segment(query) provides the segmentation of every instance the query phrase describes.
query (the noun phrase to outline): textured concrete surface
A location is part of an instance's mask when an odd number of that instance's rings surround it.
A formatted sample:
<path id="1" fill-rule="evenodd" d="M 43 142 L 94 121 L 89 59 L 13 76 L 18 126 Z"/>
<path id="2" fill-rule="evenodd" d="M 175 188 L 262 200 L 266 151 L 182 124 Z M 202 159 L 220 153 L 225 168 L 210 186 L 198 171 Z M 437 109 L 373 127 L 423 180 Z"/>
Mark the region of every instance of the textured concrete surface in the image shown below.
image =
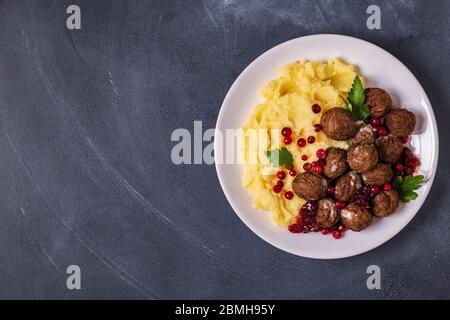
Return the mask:
<path id="1" fill-rule="evenodd" d="M 240 1 L 236 0 L 162 1 L 28 1 L 0 0 L 0 298 L 396 298 L 450 298 L 450 220 L 449 171 L 450 167 L 449 90 L 450 1 L 306 1 Z M 316 261 L 287 254 L 266 244 L 245 227 L 231 209 L 220 188 L 214 166 L 201 165 L 175 166 L 170 162 L 171 134 L 175 128 L 188 128 L 192 133 L 194 120 L 202 120 L 204 128 L 214 127 L 221 102 L 234 79 L 255 57 L 277 44 L 292 38 L 317 33 L 339 33 L 366 39 L 390 51 L 408 66 L 423 85 L 434 107 L 440 131 L 440 161 L 436 181 L 427 201 L 415 219 L 395 238 L 375 250 L 357 257 L 334 261 Z M 82 12 L 82 31 L 68 31 L 65 26 L 66 9 L 69 4 L 79 4 Z M 66 267 L 72 264 L 80 265 L 82 272 L 82 291 L 66 290 Z M 371 264 L 380 265 L 382 272 L 382 290 L 369 291 L 366 287 L 366 267 Z M 366 7 L 377 3 L 382 9 L 382 30 L 366 29 Z"/>

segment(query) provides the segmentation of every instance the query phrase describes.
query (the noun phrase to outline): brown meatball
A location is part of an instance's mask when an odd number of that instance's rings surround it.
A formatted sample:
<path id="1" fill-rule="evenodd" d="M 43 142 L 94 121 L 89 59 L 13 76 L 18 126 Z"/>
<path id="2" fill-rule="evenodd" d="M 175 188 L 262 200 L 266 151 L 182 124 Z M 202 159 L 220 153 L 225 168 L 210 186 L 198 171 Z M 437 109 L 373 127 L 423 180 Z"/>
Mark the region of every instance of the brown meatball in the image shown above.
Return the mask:
<path id="1" fill-rule="evenodd" d="M 363 173 L 368 171 L 375 167 L 378 162 L 378 152 L 376 148 L 373 144 L 367 144 L 351 147 L 347 154 L 347 161 L 351 169 L 358 173 Z"/>
<path id="2" fill-rule="evenodd" d="M 379 163 L 376 167 L 369 171 L 363 174 L 362 175 L 363 182 L 367 185 L 379 186 L 391 180 L 393 176 L 393 172 L 390 165 L 388 164 Z"/>
<path id="3" fill-rule="evenodd" d="M 355 172 L 352 171 L 338 179 L 336 183 L 334 196 L 338 200 L 347 202 L 352 200 L 357 191 L 362 187 L 361 177 Z"/>
<path id="4" fill-rule="evenodd" d="M 359 128 L 355 135 L 349 141 L 350 144 L 353 145 L 370 144 L 374 142 L 376 137 L 376 130 L 372 125 L 368 124 L 359 127 Z"/>
<path id="5" fill-rule="evenodd" d="M 325 164 L 323 168 L 323 172 L 326 177 L 330 179 L 335 179 L 347 172 L 349 169 L 348 165 L 346 161 L 347 156 L 347 152 L 339 148 L 331 147 L 326 150 Z"/>
<path id="6" fill-rule="evenodd" d="M 361 207 L 356 204 L 357 203 L 352 203 L 345 208 L 340 211 L 340 215 L 342 224 L 347 228 L 353 231 L 358 232 L 369 227 L 372 222 L 372 216 L 369 210 Z"/>
<path id="7" fill-rule="evenodd" d="M 321 118 L 321 124 L 323 128 L 323 131 L 326 135 L 328 137 L 335 140 L 346 140 L 353 136 L 356 132 L 356 124 L 350 112 L 340 107 L 336 107 L 329 110 L 324 113 Z"/>
<path id="8" fill-rule="evenodd" d="M 375 145 L 377 146 L 380 160 L 386 163 L 393 163 L 397 162 L 401 155 L 403 148 L 403 144 L 400 138 L 396 137 L 392 135 L 380 137 L 376 140 Z"/>
<path id="9" fill-rule="evenodd" d="M 388 113 L 385 119 L 385 124 L 388 129 L 392 135 L 399 137 L 410 135 L 414 130 L 416 123 L 416 119 L 414 113 L 411 112 L 405 109 L 395 109 Z"/>
<path id="10" fill-rule="evenodd" d="M 318 211 L 316 217 L 316 222 L 322 227 L 326 228 L 331 227 L 337 223 L 339 219 L 339 216 L 338 211 L 333 200 L 326 198 L 327 199 L 323 199 L 318 202 Z"/>
<path id="11" fill-rule="evenodd" d="M 326 195 L 327 187 L 327 183 L 326 179 L 319 175 L 315 173 L 311 172 L 305 172 L 297 175 L 292 183 L 292 187 L 295 193 L 300 197 L 304 199 L 309 201 L 314 200 L 318 200 L 322 198 Z"/>
<path id="12" fill-rule="evenodd" d="M 365 91 L 365 102 L 368 107 L 370 111 L 370 116 L 377 118 L 381 118 L 391 110 L 392 106 L 392 101 L 388 93 L 382 89 L 378 88 L 366 88 Z"/>
<path id="13" fill-rule="evenodd" d="M 394 213 L 397 209 L 399 205 L 399 198 L 398 194 L 396 190 L 389 191 L 383 191 L 376 195 L 372 200 L 372 208 L 373 214 L 377 217 L 386 217 Z"/>

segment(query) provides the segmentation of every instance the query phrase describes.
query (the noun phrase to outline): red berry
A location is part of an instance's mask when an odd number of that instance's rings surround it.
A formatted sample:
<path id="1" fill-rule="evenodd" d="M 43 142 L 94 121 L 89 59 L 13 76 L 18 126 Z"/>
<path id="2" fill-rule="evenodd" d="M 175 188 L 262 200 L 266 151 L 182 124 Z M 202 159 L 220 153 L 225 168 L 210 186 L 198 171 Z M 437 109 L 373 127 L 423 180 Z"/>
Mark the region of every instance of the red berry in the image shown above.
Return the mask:
<path id="1" fill-rule="evenodd" d="M 281 189 L 284 185 L 284 182 L 280 180 L 277 180 L 276 185 L 282 186 L 281 187 Z"/>
<path id="2" fill-rule="evenodd" d="M 314 136 L 310 136 L 307 138 L 307 142 L 310 144 L 313 144 L 315 141 L 315 137 Z"/>
<path id="3" fill-rule="evenodd" d="M 311 170 L 311 165 L 309 163 L 305 163 L 303 166 L 303 168 L 306 172 L 307 171 Z"/>
<path id="4" fill-rule="evenodd" d="M 405 136 L 401 138 L 401 139 L 403 143 L 404 144 L 408 143 L 409 139 L 409 136 Z"/>
<path id="5" fill-rule="evenodd" d="M 377 132 L 379 136 L 386 136 L 388 133 L 387 129 L 385 127 L 381 126 L 377 128 Z"/>
<path id="6" fill-rule="evenodd" d="M 285 137 L 284 140 L 284 144 L 288 145 L 292 143 L 292 137 L 288 136 L 289 137 Z"/>
<path id="7" fill-rule="evenodd" d="M 317 162 L 318 161 L 314 161 L 311 163 L 311 167 L 314 168 L 318 165 Z"/>
<path id="8" fill-rule="evenodd" d="M 328 228 L 321 228 L 320 231 L 323 235 L 327 235 L 330 231 L 330 229 Z"/>
<path id="9" fill-rule="evenodd" d="M 288 191 L 286 192 L 285 193 L 285 198 L 289 200 L 293 199 L 294 194 L 292 193 L 294 192 Z"/>
<path id="10" fill-rule="evenodd" d="M 302 214 L 302 221 L 304 225 L 310 225 L 316 222 L 315 220 L 315 216 L 317 215 L 318 206 L 318 202 L 316 201 L 308 201 L 301 207 L 300 212 L 301 216 Z"/>
<path id="11" fill-rule="evenodd" d="M 340 224 L 339 223 L 337 230 L 338 230 L 342 233 L 346 231 L 346 227 L 344 225 Z"/>
<path id="12" fill-rule="evenodd" d="M 277 177 L 281 180 L 285 179 L 286 175 L 287 174 L 283 171 L 278 171 L 277 173 Z"/>
<path id="13" fill-rule="evenodd" d="M 321 149 L 317 150 L 316 154 L 319 159 L 324 159 L 326 156 L 326 151 L 324 149 Z"/>
<path id="14" fill-rule="evenodd" d="M 277 184 L 273 186 L 273 191 L 276 193 L 280 193 L 282 190 L 282 186 L 279 184 Z"/>
<path id="15" fill-rule="evenodd" d="M 410 158 L 409 160 L 408 158 L 407 165 L 413 169 L 415 169 L 415 168 L 417 165 L 417 159 L 413 158 Z"/>
<path id="16" fill-rule="evenodd" d="M 289 171 L 289 175 L 295 177 L 297 174 L 296 170 L 292 169 L 290 170 Z"/>
<path id="17" fill-rule="evenodd" d="M 320 105 L 318 104 L 313 104 L 312 107 L 312 111 L 317 114 L 318 113 L 320 113 L 321 109 Z"/>
<path id="18" fill-rule="evenodd" d="M 315 124 L 314 127 L 315 132 L 319 132 L 323 129 L 322 128 L 321 124 Z"/>
<path id="19" fill-rule="evenodd" d="M 314 167 L 314 169 L 319 175 L 322 174 L 323 170 L 323 167 L 319 166 L 315 166 L 317 167 Z"/>
<path id="20" fill-rule="evenodd" d="M 370 188 L 372 195 L 375 195 L 379 193 L 380 191 L 378 187 L 377 186 L 373 186 Z"/>
<path id="21" fill-rule="evenodd" d="M 287 168 L 289 170 L 293 170 L 294 169 L 294 165 L 292 165 Z"/>
<path id="22" fill-rule="evenodd" d="M 383 186 L 383 190 L 386 191 L 391 191 L 392 189 L 392 187 L 390 183 L 385 183 Z"/>
<path id="23" fill-rule="evenodd" d="M 327 189 L 327 193 L 331 195 L 334 194 L 335 190 L 335 187 L 333 186 L 328 186 Z"/>
<path id="24" fill-rule="evenodd" d="M 292 129 L 288 127 L 284 127 L 281 132 L 282 136 L 286 137 L 290 137 L 292 134 Z"/>
<path id="25" fill-rule="evenodd" d="M 316 161 L 317 165 L 318 166 L 322 166 L 322 168 L 325 164 L 325 160 L 324 159 L 320 159 Z"/>
<path id="26" fill-rule="evenodd" d="M 337 239 L 341 238 L 342 234 L 339 230 L 333 230 L 332 233 L 333 238 L 336 239 Z"/>
<path id="27" fill-rule="evenodd" d="M 337 201 L 335 202 L 336 208 L 340 210 L 345 208 L 347 206 L 346 202 L 342 201 Z"/>
<path id="28" fill-rule="evenodd" d="M 379 127 L 381 124 L 381 120 L 378 118 L 372 118 L 370 123 L 374 126 L 377 127 Z"/>
<path id="29" fill-rule="evenodd" d="M 299 233 L 301 232 L 303 228 L 301 224 L 299 223 L 295 223 L 290 225 L 289 224 L 288 230 L 292 233 Z"/>
<path id="30" fill-rule="evenodd" d="M 304 161 L 308 160 L 308 156 L 307 155 L 303 155 L 302 154 L 301 159 Z"/>
<path id="31" fill-rule="evenodd" d="M 304 147 L 306 144 L 306 140 L 304 138 L 300 138 L 299 140 L 298 138 L 297 145 L 300 147 Z"/>
<path id="32" fill-rule="evenodd" d="M 395 171 L 400 173 L 401 172 L 403 171 L 404 167 L 401 163 L 397 163 L 395 166 Z"/>

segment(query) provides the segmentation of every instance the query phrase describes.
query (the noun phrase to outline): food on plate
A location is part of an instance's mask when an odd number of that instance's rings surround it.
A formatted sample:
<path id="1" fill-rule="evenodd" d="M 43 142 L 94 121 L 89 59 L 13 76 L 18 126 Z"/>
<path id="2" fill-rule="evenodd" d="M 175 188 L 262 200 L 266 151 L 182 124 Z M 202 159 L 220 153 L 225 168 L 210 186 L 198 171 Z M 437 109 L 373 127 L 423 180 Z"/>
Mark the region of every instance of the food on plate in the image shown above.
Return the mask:
<path id="1" fill-rule="evenodd" d="M 403 149 L 403 143 L 401 139 L 392 135 L 388 135 L 381 137 L 377 138 L 375 144 L 378 150 L 379 158 L 383 162 L 392 164 L 398 161 L 402 153 Z"/>
<path id="2" fill-rule="evenodd" d="M 336 207 L 334 200 L 329 198 L 325 198 L 318 201 L 318 208 L 316 218 L 316 222 L 321 226 L 319 227 L 328 228 L 336 225 L 340 218 L 338 210 Z"/>
<path id="3" fill-rule="evenodd" d="M 376 136 L 376 129 L 370 124 L 362 124 L 358 129 L 355 135 L 350 139 L 349 140 L 350 145 L 355 145 L 353 146 L 364 144 L 370 144 L 375 142 Z"/>
<path id="4" fill-rule="evenodd" d="M 346 150 L 334 147 L 329 147 L 326 151 L 325 163 L 323 167 L 323 172 L 324 176 L 328 178 L 333 180 L 337 178 L 346 173 L 349 169 L 348 165 L 346 160 L 347 154 Z"/>
<path id="5" fill-rule="evenodd" d="M 271 212 L 275 224 L 286 227 L 294 222 L 300 208 L 306 201 L 296 195 L 291 199 L 287 199 L 284 195 L 286 191 L 292 191 L 291 186 L 295 176 L 289 174 L 290 170 L 284 166 L 277 167 L 267 159 L 266 152 L 278 148 L 285 147 L 293 157 L 293 169 L 296 173 L 305 172 L 305 168 L 314 170 L 315 161 L 319 160 L 316 153 L 319 149 L 325 150 L 332 146 L 344 149 L 348 148 L 348 142 L 332 140 L 325 135 L 320 124 L 321 115 L 330 108 L 342 105 L 340 97 L 347 94 L 356 75 L 355 67 L 336 59 L 326 61 L 296 61 L 281 68 L 277 77 L 266 84 L 260 92 L 262 100 L 253 110 L 243 128 L 243 136 L 246 142 L 251 140 L 255 143 L 243 143 L 240 149 L 244 163 L 243 185 L 251 195 L 254 208 L 263 211 Z M 279 179 L 275 176 L 279 170 L 286 172 L 286 178 L 282 181 L 284 185 L 279 193 L 274 193 L 273 189 Z M 284 128 L 291 128 L 291 133 L 286 136 L 292 140 L 289 144 L 284 143 L 285 137 L 281 134 Z M 256 157 L 256 162 L 252 160 L 250 156 L 252 152 L 264 155 Z M 271 135 L 271 131 L 275 131 L 279 135 Z M 256 131 L 256 137 L 261 137 L 256 140 L 253 136 Z M 317 166 L 319 172 L 322 166 Z M 279 153 L 284 157 L 286 153 Z M 283 133 L 288 134 L 289 129 Z"/>
<path id="6" fill-rule="evenodd" d="M 391 190 L 389 191 L 383 191 L 374 196 L 372 202 L 372 211 L 375 216 L 380 218 L 389 216 L 393 214 L 397 209 L 399 205 L 399 198 L 397 190 Z"/>
<path id="7" fill-rule="evenodd" d="M 371 116 L 375 118 L 380 118 L 386 115 L 391 109 L 392 105 L 392 101 L 388 93 L 382 89 L 378 88 L 368 88 L 364 90 L 365 96 L 365 102 L 369 109 Z"/>
<path id="8" fill-rule="evenodd" d="M 327 111 L 322 115 L 320 123 L 322 127 L 325 134 L 330 138 L 336 140 L 347 140 L 355 134 L 356 130 L 356 124 L 350 112 L 340 107 L 336 107 L 331 109 Z"/>
<path id="9" fill-rule="evenodd" d="M 341 219 L 342 224 L 347 228 L 353 231 L 359 232 L 365 229 L 371 225 L 373 219 L 371 214 L 369 210 L 361 207 L 355 203 L 353 203 L 342 209 L 340 213 Z"/>
<path id="10" fill-rule="evenodd" d="M 327 183 L 326 179 L 317 173 L 308 171 L 308 172 L 299 173 L 295 178 L 292 183 L 292 187 L 296 195 L 306 200 L 318 200 L 322 198 L 326 195 L 327 189 Z"/>
<path id="11" fill-rule="evenodd" d="M 351 169 L 358 173 L 363 173 L 368 171 L 375 167 L 378 162 L 378 152 L 376 148 L 373 144 L 366 144 L 362 145 L 356 146 L 350 148 L 347 154 L 347 161 Z"/>
<path id="12" fill-rule="evenodd" d="M 335 188 L 334 196 L 336 200 L 347 202 L 353 199 L 358 190 L 362 187 L 361 179 L 359 175 L 353 171 L 351 171 L 337 180 Z"/>
<path id="13" fill-rule="evenodd" d="M 411 111 L 395 108 L 388 93 L 380 88 L 364 89 L 364 80 L 357 75 L 355 67 L 333 58 L 327 62 L 297 61 L 282 68 L 277 78 L 267 83 L 261 91 L 263 101 L 256 107 L 243 127 L 242 152 L 245 163 L 243 180 L 244 186 L 252 195 L 254 208 L 266 211 L 270 211 L 276 224 L 286 227 L 293 233 L 319 232 L 325 235 L 330 234 L 336 239 L 341 238 L 346 229 L 359 232 L 370 226 L 374 218 L 384 218 L 396 213 L 400 201 L 407 202 L 417 198 L 417 192 L 425 178 L 417 173 L 420 161 L 408 145 L 416 124 L 415 115 Z"/>
<path id="14" fill-rule="evenodd" d="M 387 128 L 391 134 L 398 137 L 402 137 L 410 135 L 414 130 L 416 123 L 416 119 L 414 113 L 405 109 L 394 109 L 386 115 L 385 123 Z"/>
<path id="15" fill-rule="evenodd" d="M 367 172 L 363 174 L 362 173 L 362 177 L 364 184 L 371 186 L 380 186 L 387 182 L 391 180 L 393 176 L 393 172 L 391 167 L 389 164 L 379 163 L 374 168 Z"/>

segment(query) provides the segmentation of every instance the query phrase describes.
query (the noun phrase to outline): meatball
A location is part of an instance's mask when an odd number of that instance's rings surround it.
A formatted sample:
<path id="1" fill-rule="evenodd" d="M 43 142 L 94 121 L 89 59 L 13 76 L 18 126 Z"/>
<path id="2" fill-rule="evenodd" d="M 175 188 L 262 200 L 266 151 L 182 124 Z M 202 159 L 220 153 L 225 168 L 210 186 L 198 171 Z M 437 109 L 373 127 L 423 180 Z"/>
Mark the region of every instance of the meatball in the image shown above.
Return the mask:
<path id="1" fill-rule="evenodd" d="M 347 172 L 349 169 L 348 165 L 346 161 L 347 156 L 347 152 L 339 148 L 331 147 L 326 150 L 325 164 L 323 168 L 323 172 L 326 177 L 330 179 L 335 179 Z"/>
<path id="2" fill-rule="evenodd" d="M 379 157 L 380 160 L 386 163 L 394 163 L 398 161 L 401 155 L 403 148 L 403 144 L 400 138 L 396 137 L 392 135 L 380 137 L 376 140 L 375 144 L 378 149 Z"/>
<path id="3" fill-rule="evenodd" d="M 331 227 L 337 223 L 339 219 L 339 216 L 338 211 L 333 200 L 326 198 L 327 199 L 323 199 L 318 202 L 318 211 L 316 217 L 316 222 L 322 227 L 326 228 Z"/>
<path id="4" fill-rule="evenodd" d="M 368 171 L 375 167 L 378 162 L 378 152 L 376 148 L 373 144 L 364 144 L 366 145 L 355 146 L 350 149 L 347 154 L 347 161 L 351 169 L 358 173 L 363 173 Z"/>
<path id="5" fill-rule="evenodd" d="M 388 129 L 392 135 L 399 137 L 407 136 L 413 132 L 416 124 L 416 119 L 414 113 L 411 112 L 405 109 L 394 109 L 388 113 L 385 119 L 385 124 Z"/>
<path id="6" fill-rule="evenodd" d="M 311 172 L 305 172 L 297 175 L 292 183 L 292 187 L 295 193 L 300 197 L 304 199 L 309 201 L 314 200 L 318 200 L 322 198 L 326 195 L 327 187 L 327 183 L 326 179 L 319 175 L 315 173 Z"/>
<path id="7" fill-rule="evenodd" d="M 379 163 L 376 167 L 371 170 L 363 174 L 362 175 L 363 182 L 367 185 L 371 185 L 378 186 L 383 184 L 391 180 L 393 176 L 393 172 L 390 165 L 388 164 Z"/>
<path id="8" fill-rule="evenodd" d="M 399 198 L 398 194 L 396 190 L 389 191 L 383 191 L 376 195 L 372 200 L 372 210 L 374 215 L 381 218 L 386 217 L 394 213 L 397 209 L 399 205 Z"/>
<path id="9" fill-rule="evenodd" d="M 321 124 L 323 128 L 323 131 L 326 135 L 328 137 L 335 140 L 346 140 L 353 136 L 356 132 L 356 124 L 350 112 L 340 107 L 336 107 L 329 110 L 324 113 L 321 118 Z"/>
<path id="10" fill-rule="evenodd" d="M 369 210 L 361 207 L 356 204 L 357 203 L 352 203 L 345 208 L 340 211 L 340 216 L 342 224 L 347 228 L 353 231 L 358 232 L 369 227 L 372 222 L 372 216 Z"/>
<path id="11" fill-rule="evenodd" d="M 392 106 L 392 101 L 388 93 L 382 89 L 378 88 L 366 88 L 365 91 L 365 102 L 368 107 L 370 111 L 370 115 L 376 118 L 380 118 L 387 114 L 391 110 Z"/>
<path id="12" fill-rule="evenodd" d="M 360 126 L 354 137 L 349 140 L 349 144 L 353 145 L 370 144 L 374 142 L 376 137 L 376 130 L 372 125 L 368 124 L 362 126 Z"/>
<path id="13" fill-rule="evenodd" d="M 361 179 L 359 175 L 352 171 L 351 171 L 337 180 L 335 187 L 335 191 L 334 195 L 337 200 L 343 201 L 347 202 L 352 200 L 354 196 L 357 192 L 362 186 Z"/>

